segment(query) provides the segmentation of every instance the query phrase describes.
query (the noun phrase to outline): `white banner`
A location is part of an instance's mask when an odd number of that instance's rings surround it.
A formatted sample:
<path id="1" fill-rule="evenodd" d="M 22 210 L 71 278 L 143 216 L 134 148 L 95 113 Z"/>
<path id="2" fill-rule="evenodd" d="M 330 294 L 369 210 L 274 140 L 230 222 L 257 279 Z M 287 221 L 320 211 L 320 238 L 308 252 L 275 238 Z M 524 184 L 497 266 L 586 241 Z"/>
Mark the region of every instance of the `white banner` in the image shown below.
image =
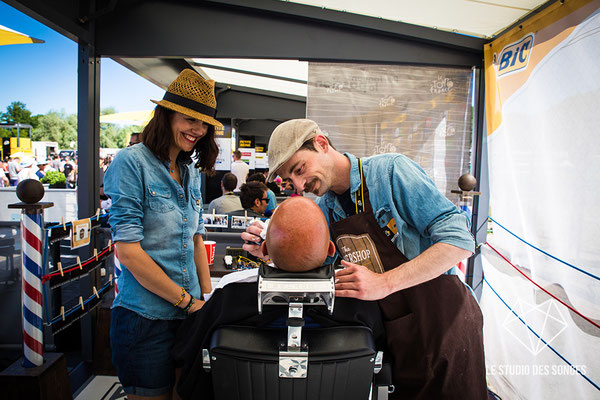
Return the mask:
<path id="1" fill-rule="evenodd" d="M 485 246 L 483 252 L 485 277 L 489 284 L 483 283 L 482 307 L 484 312 L 486 357 L 490 383 L 504 399 L 600 399 L 600 246 L 597 239 L 600 235 L 600 194 L 600 139 L 598 133 L 600 122 L 600 0 L 573 0 L 565 3 L 557 2 L 485 47 L 490 200 L 493 234 L 488 240 L 498 253 Z"/>

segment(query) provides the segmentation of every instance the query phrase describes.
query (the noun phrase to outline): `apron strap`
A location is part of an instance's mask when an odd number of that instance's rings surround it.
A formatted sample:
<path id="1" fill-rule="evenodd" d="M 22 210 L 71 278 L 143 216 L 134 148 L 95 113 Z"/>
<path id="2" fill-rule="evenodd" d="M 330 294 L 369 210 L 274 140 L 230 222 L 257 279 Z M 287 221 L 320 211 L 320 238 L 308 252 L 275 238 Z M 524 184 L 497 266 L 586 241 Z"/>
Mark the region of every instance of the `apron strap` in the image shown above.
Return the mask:
<path id="1" fill-rule="evenodd" d="M 356 214 L 361 212 L 365 212 L 365 191 L 364 178 L 361 159 L 359 158 L 358 160 L 361 183 L 359 189 L 354 193 L 354 197 L 356 210 Z"/>

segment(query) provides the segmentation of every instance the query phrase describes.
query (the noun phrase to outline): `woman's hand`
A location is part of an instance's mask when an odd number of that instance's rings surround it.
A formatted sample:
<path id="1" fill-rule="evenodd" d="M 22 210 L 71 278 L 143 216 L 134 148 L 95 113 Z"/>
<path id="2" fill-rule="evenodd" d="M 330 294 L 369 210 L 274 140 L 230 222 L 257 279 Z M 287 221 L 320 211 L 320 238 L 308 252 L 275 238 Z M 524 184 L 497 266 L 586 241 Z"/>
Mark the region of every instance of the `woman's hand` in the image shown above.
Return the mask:
<path id="1" fill-rule="evenodd" d="M 188 314 L 188 315 L 193 313 L 201 309 L 205 303 L 205 301 L 199 299 L 195 299 L 195 301 L 194 303 L 187 312 Z"/>

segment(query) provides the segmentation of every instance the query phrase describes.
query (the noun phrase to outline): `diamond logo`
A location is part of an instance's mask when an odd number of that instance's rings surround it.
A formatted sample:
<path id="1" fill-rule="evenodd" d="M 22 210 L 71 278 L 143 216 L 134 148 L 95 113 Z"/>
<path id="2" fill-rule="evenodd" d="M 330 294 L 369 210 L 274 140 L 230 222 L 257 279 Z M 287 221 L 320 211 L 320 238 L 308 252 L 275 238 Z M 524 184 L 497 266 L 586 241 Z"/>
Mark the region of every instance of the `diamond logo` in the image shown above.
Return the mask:
<path id="1" fill-rule="evenodd" d="M 503 323 L 503 327 L 518 341 L 530 351 L 533 355 L 537 355 L 561 333 L 566 329 L 567 324 L 564 318 L 554 300 L 550 299 L 538 305 L 534 305 L 519 299 L 516 306 L 514 307 L 515 311 L 539 336 L 545 340 L 546 344 L 539 338 L 516 316 L 511 312 L 508 313 Z"/>

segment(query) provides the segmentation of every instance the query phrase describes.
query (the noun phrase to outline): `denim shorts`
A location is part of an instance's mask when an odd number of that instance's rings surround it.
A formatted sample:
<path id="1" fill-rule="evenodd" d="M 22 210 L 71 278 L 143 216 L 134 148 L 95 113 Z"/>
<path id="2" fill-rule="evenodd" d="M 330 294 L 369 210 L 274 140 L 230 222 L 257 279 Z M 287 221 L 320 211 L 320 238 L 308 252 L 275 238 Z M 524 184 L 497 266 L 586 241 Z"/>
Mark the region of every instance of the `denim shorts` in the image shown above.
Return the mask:
<path id="1" fill-rule="evenodd" d="M 122 307 L 114 307 L 111 313 L 111 321 L 110 334 L 112 354 L 112 360 L 125 393 L 143 396 L 157 396 L 172 393 L 175 377 L 175 370 L 173 361 L 170 353 L 175 340 L 177 329 L 183 320 L 154 320 L 143 317 L 137 313 Z"/>

